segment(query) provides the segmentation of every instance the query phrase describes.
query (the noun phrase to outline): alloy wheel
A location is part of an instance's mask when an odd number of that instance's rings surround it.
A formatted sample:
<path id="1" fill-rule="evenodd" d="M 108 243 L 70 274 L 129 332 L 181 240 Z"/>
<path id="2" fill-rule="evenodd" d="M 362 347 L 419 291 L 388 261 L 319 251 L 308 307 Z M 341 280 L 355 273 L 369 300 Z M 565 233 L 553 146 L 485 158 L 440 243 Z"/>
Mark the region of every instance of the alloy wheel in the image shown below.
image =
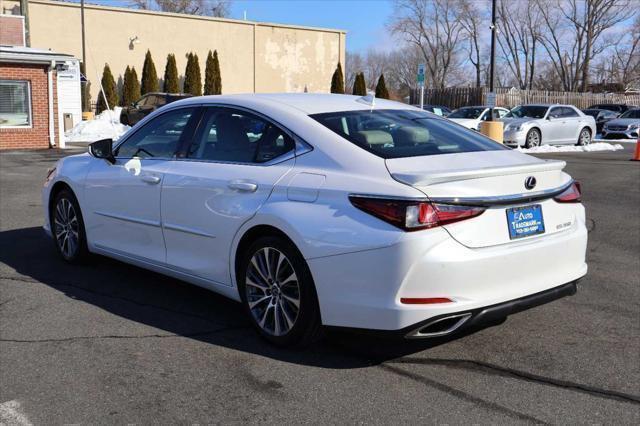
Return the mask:
<path id="1" fill-rule="evenodd" d="M 294 326 L 299 315 L 301 295 L 298 278 L 290 260 L 280 251 L 272 247 L 264 247 L 254 253 L 247 267 L 245 284 L 246 297 L 249 309 L 258 326 L 267 333 L 274 336 L 282 336 L 288 333 Z"/>
<path id="2" fill-rule="evenodd" d="M 586 146 L 584 145 L 589 145 L 591 141 L 591 135 L 589 131 L 585 129 L 581 132 L 580 137 L 579 145 Z"/>
<path id="3" fill-rule="evenodd" d="M 77 252 L 79 245 L 79 226 L 78 217 L 74 207 L 70 200 L 66 198 L 61 198 L 57 203 L 54 216 L 54 232 L 57 244 L 62 254 L 67 258 L 72 258 Z"/>
<path id="4" fill-rule="evenodd" d="M 534 130 L 533 130 L 528 133 L 527 138 L 527 145 L 529 148 L 534 147 L 536 147 L 540 145 L 540 136 L 538 132 Z"/>

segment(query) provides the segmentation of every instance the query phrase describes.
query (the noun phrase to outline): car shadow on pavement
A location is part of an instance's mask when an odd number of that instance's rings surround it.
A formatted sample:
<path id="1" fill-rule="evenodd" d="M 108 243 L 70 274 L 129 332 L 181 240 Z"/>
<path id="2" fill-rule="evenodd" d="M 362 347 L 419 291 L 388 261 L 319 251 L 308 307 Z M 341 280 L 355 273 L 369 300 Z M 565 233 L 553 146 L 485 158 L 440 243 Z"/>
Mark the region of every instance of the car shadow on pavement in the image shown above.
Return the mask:
<path id="1" fill-rule="evenodd" d="M 301 350 L 287 350 L 274 347 L 263 340 L 254 332 L 240 304 L 212 292 L 181 281 L 101 256 L 92 256 L 86 265 L 77 266 L 66 264 L 55 251 L 52 243 L 39 226 L 0 232 L 0 261 L 16 271 L 16 274 L 4 267 L 0 273 L 0 281 L 11 280 L 47 286 L 65 294 L 69 298 L 93 305 L 119 317 L 155 328 L 159 337 L 175 335 L 293 363 L 328 368 L 359 368 L 374 365 L 426 350 L 477 331 L 471 330 L 454 337 L 425 340 L 408 340 L 342 331 L 328 330 L 324 339 Z"/>

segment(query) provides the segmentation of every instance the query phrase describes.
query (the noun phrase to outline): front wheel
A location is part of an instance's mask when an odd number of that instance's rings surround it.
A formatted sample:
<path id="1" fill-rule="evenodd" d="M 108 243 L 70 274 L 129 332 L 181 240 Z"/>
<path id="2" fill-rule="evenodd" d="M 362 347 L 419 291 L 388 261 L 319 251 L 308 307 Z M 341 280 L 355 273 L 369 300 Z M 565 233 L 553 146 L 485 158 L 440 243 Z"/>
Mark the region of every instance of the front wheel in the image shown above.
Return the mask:
<path id="1" fill-rule="evenodd" d="M 65 261 L 72 263 L 78 263 L 85 259 L 88 253 L 84 224 L 79 205 L 76 198 L 72 192 L 66 188 L 56 194 L 55 198 L 50 210 L 50 226 L 56 249 Z"/>
<path id="2" fill-rule="evenodd" d="M 281 346 L 305 345 L 314 341 L 319 337 L 321 329 L 320 313 L 314 284 L 308 267 L 304 259 L 295 246 L 283 238 L 270 236 L 258 239 L 242 254 L 237 276 L 239 291 L 246 311 L 254 327 L 262 337 L 274 344 Z"/>
<path id="3" fill-rule="evenodd" d="M 531 148 L 536 147 L 541 145 L 541 135 L 539 130 L 534 128 L 534 129 L 529 130 L 526 137 L 525 147 L 527 148 Z"/>
<path id="4" fill-rule="evenodd" d="M 590 144 L 591 140 L 591 131 L 587 128 L 583 128 L 580 133 L 577 144 L 579 146 L 586 146 Z"/>

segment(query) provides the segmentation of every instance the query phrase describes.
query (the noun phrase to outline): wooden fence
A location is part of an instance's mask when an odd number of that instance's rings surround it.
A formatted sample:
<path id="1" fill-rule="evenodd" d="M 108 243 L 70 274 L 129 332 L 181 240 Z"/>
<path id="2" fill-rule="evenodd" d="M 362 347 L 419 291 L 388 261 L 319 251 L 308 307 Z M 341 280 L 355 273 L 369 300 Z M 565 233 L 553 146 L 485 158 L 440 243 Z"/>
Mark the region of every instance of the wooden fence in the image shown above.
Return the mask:
<path id="1" fill-rule="evenodd" d="M 594 104 L 609 103 L 619 103 L 640 106 L 640 94 L 610 93 L 586 93 L 528 90 L 506 89 L 496 89 L 496 105 L 510 108 L 518 105 L 538 103 L 551 104 L 571 104 L 583 110 Z M 453 108 L 458 108 L 462 106 L 481 105 L 486 103 L 487 88 L 463 87 L 462 88 L 426 89 L 424 104 L 441 105 Z M 410 103 L 419 104 L 419 90 L 412 90 L 410 94 Z"/>

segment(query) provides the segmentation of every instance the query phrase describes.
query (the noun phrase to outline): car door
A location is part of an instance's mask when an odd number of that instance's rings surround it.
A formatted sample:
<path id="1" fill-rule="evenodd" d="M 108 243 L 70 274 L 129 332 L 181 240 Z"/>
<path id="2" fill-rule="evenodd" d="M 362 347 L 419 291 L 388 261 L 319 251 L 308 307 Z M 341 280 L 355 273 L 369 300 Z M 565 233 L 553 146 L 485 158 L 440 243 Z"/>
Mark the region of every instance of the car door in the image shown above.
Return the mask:
<path id="1" fill-rule="evenodd" d="M 115 164 L 102 160 L 95 159 L 85 180 L 85 205 L 83 210 L 89 242 L 99 249 L 163 265 L 166 259 L 166 254 L 161 226 L 160 205 L 161 189 L 164 176 L 182 140 L 186 136 L 196 108 L 183 108 L 168 112 L 156 117 L 129 136 L 114 149 Z"/>
<path id="2" fill-rule="evenodd" d="M 548 144 L 558 144 L 563 143 L 565 138 L 563 134 L 564 128 L 564 119 L 562 116 L 562 107 L 551 107 L 547 113 L 546 119 L 543 123 L 544 127 L 542 131 L 542 140 Z"/>
<path id="3" fill-rule="evenodd" d="M 240 227 L 252 217 L 269 196 L 275 184 L 293 167 L 295 160 L 295 142 L 290 134 L 263 117 L 240 109 L 221 107 L 207 107 L 193 140 L 184 154 L 186 158 L 174 162 L 166 173 L 162 196 L 162 212 L 164 233 L 167 250 L 167 264 L 176 269 L 220 284 L 231 285 L 230 272 L 230 252 L 233 239 Z"/>
<path id="4" fill-rule="evenodd" d="M 583 127 L 587 125 L 587 121 L 575 110 L 571 107 L 567 106 L 562 108 L 563 116 L 564 120 L 563 135 L 563 142 L 569 144 L 575 144 L 578 140 L 579 134 Z"/>

